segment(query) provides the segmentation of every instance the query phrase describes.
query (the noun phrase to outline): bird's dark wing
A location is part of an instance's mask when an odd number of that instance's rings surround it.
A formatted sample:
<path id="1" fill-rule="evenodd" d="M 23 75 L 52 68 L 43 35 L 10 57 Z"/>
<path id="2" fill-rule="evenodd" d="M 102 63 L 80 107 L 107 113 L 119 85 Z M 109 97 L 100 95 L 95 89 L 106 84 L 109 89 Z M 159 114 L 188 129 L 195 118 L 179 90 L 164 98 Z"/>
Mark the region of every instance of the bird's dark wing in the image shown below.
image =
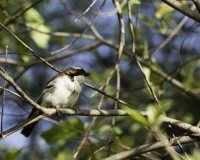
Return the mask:
<path id="1" fill-rule="evenodd" d="M 43 96 L 44 94 L 52 90 L 53 88 L 54 90 L 54 83 L 53 81 L 57 76 L 64 75 L 63 73 L 59 73 L 59 74 L 52 78 L 46 85 L 42 93 L 38 98 L 36 102 L 40 105 L 41 105 Z M 33 129 L 38 122 L 39 121 L 37 121 L 33 123 L 28 125 L 22 129 L 21 134 L 22 134 L 27 137 L 30 136 L 31 133 Z M 34 118 L 32 117 L 36 117 L 41 114 L 42 114 L 42 112 L 35 108 L 33 108 L 27 119 Z"/>
<path id="2" fill-rule="evenodd" d="M 59 75 L 59 74 L 54 77 L 46 84 L 44 89 L 40 96 L 38 98 L 36 102 L 37 103 L 40 105 L 41 105 L 43 95 L 48 92 L 54 89 L 54 79 Z"/>
<path id="3" fill-rule="evenodd" d="M 37 121 L 33 123 L 28 125 L 22 129 L 21 134 L 22 134 L 27 137 L 30 135 L 33 129 L 38 122 L 39 121 Z M 36 117 L 42 113 L 42 112 L 35 108 L 33 108 L 27 119 L 29 119 L 35 117 Z"/>

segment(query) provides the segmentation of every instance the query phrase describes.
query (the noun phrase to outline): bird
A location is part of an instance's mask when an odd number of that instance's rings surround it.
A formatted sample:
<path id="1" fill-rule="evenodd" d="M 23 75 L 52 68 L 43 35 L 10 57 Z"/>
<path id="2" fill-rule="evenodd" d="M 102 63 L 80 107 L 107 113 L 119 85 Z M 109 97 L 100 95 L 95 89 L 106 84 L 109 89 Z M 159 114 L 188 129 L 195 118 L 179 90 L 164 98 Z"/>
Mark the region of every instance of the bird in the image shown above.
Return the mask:
<path id="1" fill-rule="evenodd" d="M 37 100 L 36 103 L 46 108 L 56 108 L 57 113 L 60 115 L 59 107 L 60 108 L 74 108 L 73 106 L 77 100 L 79 95 L 82 90 L 82 86 L 81 85 L 83 82 L 85 77 L 89 76 L 90 74 L 85 71 L 82 67 L 76 66 L 77 67 L 72 67 L 68 68 L 62 72 L 59 73 L 48 82 L 45 87 L 43 91 Z M 35 122 L 26 126 L 22 129 L 21 134 L 25 136 L 25 137 L 29 137 L 33 129 L 38 122 L 38 121 Z M 29 119 L 35 117 L 42 114 L 42 111 L 41 111 L 34 107 L 30 113 L 27 119 Z"/>

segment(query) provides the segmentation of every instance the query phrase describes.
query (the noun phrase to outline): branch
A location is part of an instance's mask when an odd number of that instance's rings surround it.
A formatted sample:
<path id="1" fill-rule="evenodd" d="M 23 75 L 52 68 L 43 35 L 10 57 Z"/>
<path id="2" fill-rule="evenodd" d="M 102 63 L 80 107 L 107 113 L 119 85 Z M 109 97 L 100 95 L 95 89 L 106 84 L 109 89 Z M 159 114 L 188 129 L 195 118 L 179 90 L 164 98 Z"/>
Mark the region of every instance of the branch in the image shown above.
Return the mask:
<path id="1" fill-rule="evenodd" d="M 200 23 L 200 14 L 182 5 L 182 4 L 175 0 L 161 0 L 164 2 L 176 10 L 177 10 L 183 14 Z"/>
<path id="2" fill-rule="evenodd" d="M 0 70 L 0 76 L 13 86 L 13 87 L 16 91 L 21 97 L 23 99 L 30 104 L 30 105 L 35 107 L 43 112 L 48 114 L 52 114 L 52 112 L 49 112 L 49 110 L 43 107 L 42 107 L 35 102 L 24 93 L 21 89 L 13 80 L 10 76 L 9 77 L 1 67 Z"/>
<path id="3" fill-rule="evenodd" d="M 0 70 L 0 76 L 4 78 L 7 82 L 9 82 L 21 97 L 23 99 L 27 102 L 32 106 L 35 107 L 40 110 L 45 114 L 38 118 L 40 119 L 44 118 L 46 116 L 51 115 L 56 113 L 56 110 L 54 109 L 48 109 L 41 106 L 36 103 L 23 92 L 20 88 L 13 80 L 10 76 L 9 77 L 1 67 Z M 122 110 L 107 111 L 103 110 L 93 110 L 89 111 L 83 110 L 79 110 L 76 112 L 72 110 L 69 113 L 69 110 L 65 109 L 61 109 L 61 113 L 63 114 L 72 115 L 94 116 L 128 116 L 129 114 Z M 178 120 L 173 119 L 168 117 L 164 117 L 162 121 L 176 126 L 182 129 L 198 134 L 200 134 L 200 128 L 196 127 Z M 130 107 L 136 109 L 136 108 L 125 102 L 121 100 L 111 96 L 100 90 L 90 85 L 85 83 L 85 85 L 107 96 L 120 103 Z M 147 116 L 147 113 L 144 111 L 135 110 L 142 116 Z M 21 128 L 29 124 L 31 123 L 25 123 Z M 36 121 L 39 119 L 33 119 Z M 12 133 L 10 131 L 8 135 Z M 8 132 L 4 132 L 3 134 L 4 134 Z"/>
<path id="4" fill-rule="evenodd" d="M 37 31 L 37 32 L 53 36 L 68 37 L 79 37 L 81 36 L 81 38 L 84 38 L 92 40 L 96 40 L 96 37 L 92 35 L 88 34 L 82 34 L 82 37 L 81 34 L 80 33 L 76 33 L 64 32 L 54 32 L 44 31 L 39 28 L 36 26 L 36 27 L 29 24 L 20 23 L 20 21 L 18 24 L 31 30 Z"/>
<path id="5" fill-rule="evenodd" d="M 89 116 L 128 116 L 132 115 L 123 110 L 117 109 L 119 110 L 82 110 L 76 109 L 78 110 L 64 108 L 60 108 L 60 113 L 63 115 L 70 115 Z M 50 115 L 56 114 L 56 109 L 48 108 L 49 109 L 41 107 L 44 111 L 43 115 L 40 115 L 31 119 L 29 119 L 11 128 L 4 132 L 3 131 L 3 135 L 0 139 L 2 139 L 13 133 L 22 128 L 41 119 Z M 163 122 L 173 125 L 179 128 L 193 133 L 193 135 L 199 136 L 200 134 L 200 128 L 197 127 L 187 123 L 171 118 L 164 116 L 163 117 Z M 145 111 L 136 111 L 142 116 L 147 117 L 148 115 L 149 114 Z"/>
<path id="6" fill-rule="evenodd" d="M 192 0 L 196 7 L 199 13 L 200 13 L 200 2 L 199 4 L 198 0 Z"/>
<path id="7" fill-rule="evenodd" d="M 143 154 L 151 151 L 155 151 L 156 149 L 160 149 L 168 147 L 175 146 L 177 145 L 177 143 L 176 139 L 178 139 L 178 140 L 181 144 L 185 144 L 193 142 L 200 141 L 200 137 L 190 136 L 182 136 L 174 138 L 173 138 L 160 141 L 136 147 L 132 149 L 125 151 L 122 152 L 109 157 L 102 160 L 121 160 L 130 158 L 134 156 Z"/>
<path id="8" fill-rule="evenodd" d="M 13 22 L 14 21 L 21 16 L 30 9 L 34 7 L 38 4 L 44 0 L 39 0 L 37 1 L 29 6 L 29 7 L 26 8 L 19 13 L 15 14 L 12 15 L 14 16 L 8 16 L 10 17 L 5 20 L 7 21 L 2 22 L 6 25 L 4 26 L 7 26 Z M 2 31 L 2 28 L 0 28 L 0 31 Z M 23 8 L 22 6 L 21 8 Z"/>
<path id="9" fill-rule="evenodd" d="M 184 93 L 189 96 L 199 101 L 200 101 L 200 97 L 196 94 L 186 88 L 185 87 L 184 85 L 177 80 L 167 74 L 161 70 L 160 70 L 157 68 L 153 66 L 145 61 L 140 57 L 138 55 L 137 59 L 141 64 L 147 67 L 156 74 L 162 77 L 173 85 L 179 89 Z M 103 43 L 111 47 L 116 49 L 117 50 L 119 49 L 119 45 L 114 44 L 113 42 L 105 39 L 101 39 L 102 43 Z M 128 50 L 124 50 L 122 51 L 130 57 L 132 57 L 132 55 Z"/>
<path id="10" fill-rule="evenodd" d="M 31 106 L 35 107 L 40 110 L 46 115 L 51 115 L 56 113 L 56 110 L 54 109 L 48 109 L 41 106 L 36 103 L 23 92 L 18 85 L 14 82 L 12 78 L 8 76 L 2 68 L 0 68 L 0 76 L 4 78 L 7 82 L 9 82 L 21 97 L 23 99 L 28 102 Z M 129 114 L 124 111 L 120 110 L 120 112 L 116 111 L 114 112 L 110 112 L 102 110 L 93 112 L 91 111 L 79 110 L 79 112 L 68 112 L 67 109 L 62 110 L 61 108 L 61 113 L 64 114 L 71 115 L 75 115 L 94 116 L 126 116 Z M 164 117 L 163 121 L 170 124 L 174 125 L 182 129 L 195 133 L 200 134 L 200 128 L 196 127 L 186 123 L 168 117 Z M 100 90 L 88 84 L 84 84 L 91 88 L 101 93 L 118 102 L 125 105 L 135 109 L 141 116 L 147 116 L 147 113 L 144 111 L 140 111 L 136 109 L 136 108 L 125 102 L 121 100 L 111 96 Z"/>
<path id="11" fill-rule="evenodd" d="M 94 90 L 95 90 L 100 93 L 114 100 L 115 101 L 116 101 L 129 107 L 133 109 L 135 109 L 140 110 L 135 107 L 125 102 L 110 95 L 109 95 L 103 91 L 97 88 L 96 88 L 93 86 L 89 84 L 84 82 L 83 84 L 88 87 Z"/>

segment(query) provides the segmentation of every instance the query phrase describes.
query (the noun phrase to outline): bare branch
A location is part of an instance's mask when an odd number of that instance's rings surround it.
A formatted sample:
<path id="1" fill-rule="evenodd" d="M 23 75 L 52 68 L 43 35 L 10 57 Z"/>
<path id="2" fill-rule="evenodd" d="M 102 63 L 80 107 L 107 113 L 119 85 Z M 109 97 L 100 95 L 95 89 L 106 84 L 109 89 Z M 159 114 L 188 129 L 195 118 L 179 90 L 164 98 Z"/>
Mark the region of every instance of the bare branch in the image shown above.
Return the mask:
<path id="1" fill-rule="evenodd" d="M 78 39 L 82 37 L 82 35 L 88 31 L 91 27 L 92 25 L 93 27 L 93 25 L 96 20 L 98 16 L 98 15 L 97 13 L 94 18 L 87 28 L 81 33 L 79 37 L 78 37 L 73 41 L 69 44 L 62 48 L 56 51 L 50 53 L 50 54 L 54 54 L 64 50 L 66 49 L 75 43 Z M 104 5 L 106 1 L 107 0 L 104 0 L 99 10 L 98 9 L 98 13 L 100 12 Z M 63 5 L 66 9 L 68 8 L 66 4 L 66 2 L 65 4 L 63 0 L 60 0 Z"/>
<path id="2" fill-rule="evenodd" d="M 167 43 L 171 41 L 171 40 L 178 32 L 181 28 L 186 22 L 188 20 L 188 16 L 184 16 L 184 17 L 176 27 L 170 34 L 157 48 L 151 52 L 151 54 L 163 48 Z M 195 5 L 194 4 L 191 8 L 191 10 L 194 10 L 195 9 Z"/>
<path id="3" fill-rule="evenodd" d="M 119 2 L 117 0 L 113 0 L 113 2 L 117 10 L 117 14 L 120 28 L 119 33 L 119 48 L 118 53 L 117 60 L 115 64 L 115 68 L 117 76 L 116 94 L 115 98 L 119 99 L 120 89 L 120 69 L 119 65 L 123 51 L 123 50 L 125 43 L 125 32 L 124 21 L 122 16 L 122 12 Z M 115 123 L 115 117 L 112 117 L 111 127 L 108 138 L 108 147 L 107 156 L 111 155 L 110 154 L 111 148 L 111 144 L 114 142 L 112 142 Z M 117 110 L 118 106 L 118 104 L 115 100 L 115 104 L 114 109 Z"/>
<path id="4" fill-rule="evenodd" d="M 161 0 L 173 8 L 177 10 L 183 14 L 189 17 L 195 21 L 199 22 L 200 24 L 200 14 L 182 5 L 182 4 L 175 0 Z"/>
<path id="5" fill-rule="evenodd" d="M 79 110 L 68 109 L 64 108 L 60 108 L 60 113 L 63 115 L 70 115 L 89 116 L 128 116 L 132 115 L 123 110 L 118 109 L 118 110 Z M 9 135 L 13 133 L 21 128 L 41 119 L 47 116 L 51 115 L 56 114 L 56 109 L 49 108 L 45 110 L 44 109 L 44 114 L 34 118 L 30 119 L 27 120 L 19 124 L 4 132 L 3 133 L 4 136 L 1 138 L 4 138 Z M 200 136 L 200 128 L 184 122 L 171 118 L 164 116 L 163 117 L 163 122 L 166 123 L 170 124 L 179 128 L 187 131 L 193 133 L 192 135 Z M 149 114 L 145 111 L 136 111 L 142 116 L 147 117 L 148 115 Z"/>
<path id="6" fill-rule="evenodd" d="M 109 95 L 103 91 L 98 89 L 99 88 L 96 88 L 93 86 L 89 84 L 84 82 L 83 84 L 88 87 L 99 92 L 100 93 L 116 101 L 127 106 L 131 108 L 135 109 L 137 108 L 125 102 L 110 95 Z"/>
<path id="7" fill-rule="evenodd" d="M 5 26 L 9 25 L 11 23 L 21 16 L 30 9 L 37 5 L 38 4 L 44 0 L 39 0 L 37 1 L 29 6 L 29 7 L 26 8 L 19 13 L 17 14 L 12 15 L 14 16 L 9 16 L 8 20 L 7 18 L 6 21 L 4 22 Z M 3 28 L 0 28 L 0 32 L 2 29 Z"/>
<path id="8" fill-rule="evenodd" d="M 89 7 L 84 11 L 85 12 L 81 14 L 74 22 L 75 23 L 83 16 L 87 13 L 96 2 L 98 0 L 93 0 L 93 1 Z"/>
<path id="9" fill-rule="evenodd" d="M 148 63 L 140 57 L 138 55 L 137 59 L 141 64 L 147 67 L 156 74 L 160 76 L 169 82 L 173 85 L 178 88 L 184 93 L 189 96 L 199 101 L 200 101 L 200 97 L 191 91 L 184 87 L 182 83 L 172 77 L 155 67 Z M 119 46 L 115 44 L 111 41 L 108 41 L 104 39 L 103 38 L 102 43 L 104 43 L 116 49 L 120 48 L 119 47 Z M 130 51 L 125 50 L 122 51 L 130 57 L 133 55 L 129 52 Z"/>
<path id="10" fill-rule="evenodd" d="M 48 65 L 49 67 L 58 72 L 61 72 L 53 66 L 44 59 L 36 54 L 35 53 L 31 48 L 27 45 L 18 37 L 13 33 L 5 26 L 1 23 L 0 24 L 6 31 L 7 31 L 17 40 L 26 48 L 36 57 L 44 63 Z"/>
<path id="11" fill-rule="evenodd" d="M 14 82 L 12 78 L 8 76 L 2 68 L 0 68 L 0 76 L 5 79 L 8 83 L 10 83 L 20 96 L 31 105 L 42 111 L 46 113 L 48 113 L 48 109 L 47 109 L 43 107 L 42 107 L 36 103 L 24 93 L 18 85 Z"/>
<path id="12" fill-rule="evenodd" d="M 199 13 L 200 13 L 200 4 L 199 0 L 192 0 L 196 7 Z"/>
<path id="13" fill-rule="evenodd" d="M 122 152 L 114 155 L 107 158 L 102 159 L 104 160 L 122 160 L 127 159 L 133 157 L 137 155 L 143 154 L 151 151 L 163 148 L 167 148 L 172 146 L 176 146 L 177 145 L 177 141 L 173 138 L 172 139 L 168 139 L 156 142 L 155 142 L 148 144 L 136 147 L 132 149 L 125 151 Z M 179 136 L 181 137 L 176 137 L 181 144 L 185 144 L 193 142 L 200 141 L 200 137 L 190 136 Z"/>
<path id="14" fill-rule="evenodd" d="M 3 90 L 2 103 L 1 118 L 1 136 L 3 136 L 3 119 L 4 113 L 5 99 L 6 94 L 5 90 L 6 86 L 6 81 L 4 78 Z M 7 70 L 7 60 L 8 46 L 5 46 L 5 50 L 6 48 L 5 53 L 5 73 Z"/>

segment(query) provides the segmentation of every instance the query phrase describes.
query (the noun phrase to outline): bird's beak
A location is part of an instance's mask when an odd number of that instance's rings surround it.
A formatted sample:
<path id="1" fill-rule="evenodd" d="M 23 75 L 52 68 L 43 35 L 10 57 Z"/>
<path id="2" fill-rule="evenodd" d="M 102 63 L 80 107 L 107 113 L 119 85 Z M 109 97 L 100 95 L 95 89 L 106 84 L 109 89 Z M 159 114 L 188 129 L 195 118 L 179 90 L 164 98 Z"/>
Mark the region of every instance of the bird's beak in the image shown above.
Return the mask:
<path id="1" fill-rule="evenodd" d="M 86 77 L 90 75 L 89 73 L 85 72 L 84 75 Z"/>

